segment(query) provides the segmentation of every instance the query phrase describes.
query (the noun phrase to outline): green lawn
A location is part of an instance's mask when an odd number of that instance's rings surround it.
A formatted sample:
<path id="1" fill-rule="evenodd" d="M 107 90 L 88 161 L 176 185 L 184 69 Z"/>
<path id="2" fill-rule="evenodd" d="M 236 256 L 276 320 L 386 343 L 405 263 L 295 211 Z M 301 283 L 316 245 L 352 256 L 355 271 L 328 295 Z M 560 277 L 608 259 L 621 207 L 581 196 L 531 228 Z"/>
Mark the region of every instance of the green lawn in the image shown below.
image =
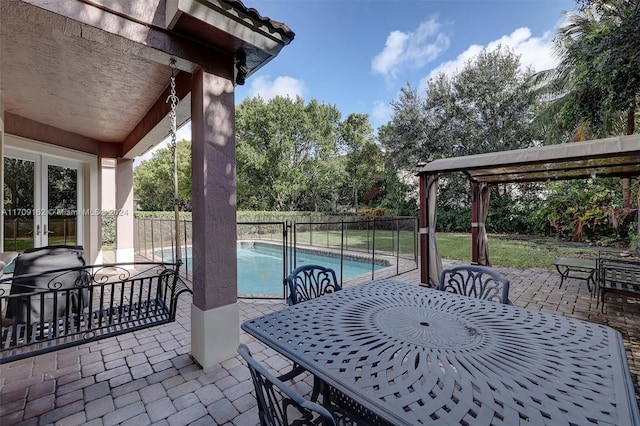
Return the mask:
<path id="1" fill-rule="evenodd" d="M 375 233 L 375 242 L 373 232 L 365 230 L 346 230 L 344 242 L 345 249 L 354 249 L 371 251 L 375 246 L 375 251 L 396 252 L 398 243 L 400 247 L 400 253 L 406 254 L 414 252 L 414 237 L 412 232 L 404 231 L 393 231 L 377 230 Z M 338 248 L 341 246 L 341 235 L 340 231 L 331 231 L 298 232 L 296 235 L 296 242 L 304 244 L 309 244 L 311 243 L 315 246 L 333 247 Z"/>
<path id="2" fill-rule="evenodd" d="M 585 244 L 568 243 L 553 238 L 517 236 L 497 234 L 488 236 L 488 242 L 490 261 L 493 266 L 501 266 L 517 268 L 551 268 L 552 261 L 558 257 L 574 257 L 597 258 L 599 250 L 606 250 L 599 247 L 591 247 Z M 439 233 L 436 237 L 442 258 L 471 262 L 471 234 Z"/>
<path id="3" fill-rule="evenodd" d="M 551 268 L 552 261 L 558 257 L 587 257 L 594 258 L 598 256 L 598 251 L 605 249 L 584 244 L 567 243 L 554 238 L 496 234 L 488 237 L 489 252 L 492 265 L 519 268 Z M 438 233 L 437 238 L 442 258 L 471 262 L 471 235 L 455 233 Z M 308 245 L 311 237 L 314 246 L 340 247 L 340 233 L 336 231 L 317 231 L 311 235 L 307 232 L 297 234 L 297 242 Z M 346 233 L 345 248 L 370 249 L 373 243 L 371 234 L 364 230 L 350 230 Z M 397 243 L 398 236 L 396 232 L 386 231 L 376 231 L 375 251 L 390 251 Z M 400 252 L 404 254 L 413 253 L 414 249 L 413 233 L 401 231 L 400 236 Z"/>
<path id="4" fill-rule="evenodd" d="M 551 268 L 551 262 L 558 257 L 587 257 L 594 258 L 598 256 L 598 251 L 607 249 L 580 244 L 569 243 L 551 238 L 493 234 L 488 236 L 491 265 L 518 268 Z M 471 234 L 453 233 L 437 233 L 438 244 L 442 258 L 471 262 Z M 414 255 L 414 235 L 408 231 L 379 231 L 375 232 L 375 252 L 396 252 L 398 243 L 400 247 L 400 253 L 406 255 Z M 330 231 L 298 232 L 296 238 L 298 243 L 305 244 L 312 242 L 315 247 L 341 248 L 341 235 L 339 231 Z M 374 248 L 373 233 L 365 230 L 345 230 L 345 249 L 356 249 L 370 252 Z M 33 246 L 33 239 L 19 239 L 17 250 L 20 251 Z M 14 239 L 5 239 L 5 250 L 14 250 Z M 282 241 L 281 233 L 271 235 L 262 234 L 262 238 L 273 238 Z M 63 239 L 59 241 L 55 238 L 50 238 L 49 244 L 65 244 Z"/>
<path id="5" fill-rule="evenodd" d="M 4 238 L 4 251 L 23 251 L 30 248 L 34 248 L 34 242 L 33 238 L 19 238 Z M 48 245 L 71 245 L 75 244 L 75 240 L 67 240 L 66 242 L 63 236 L 54 237 L 53 235 L 48 238 Z"/>

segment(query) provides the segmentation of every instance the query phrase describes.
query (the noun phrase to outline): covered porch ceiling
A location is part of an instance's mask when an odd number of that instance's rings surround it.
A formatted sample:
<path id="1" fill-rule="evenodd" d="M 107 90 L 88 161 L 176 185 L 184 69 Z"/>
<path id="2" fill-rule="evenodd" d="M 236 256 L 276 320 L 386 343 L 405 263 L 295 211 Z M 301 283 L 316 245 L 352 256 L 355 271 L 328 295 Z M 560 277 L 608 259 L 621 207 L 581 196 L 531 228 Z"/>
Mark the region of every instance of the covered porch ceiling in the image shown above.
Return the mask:
<path id="1" fill-rule="evenodd" d="M 473 181 L 492 183 L 529 182 L 553 180 L 581 179 L 596 177 L 629 177 L 640 176 L 640 135 L 630 135 L 589 141 L 552 145 L 523 149 L 439 159 L 417 167 L 418 175 L 444 174 L 454 172 L 465 172 Z"/>
<path id="2" fill-rule="evenodd" d="M 263 17 L 253 9 L 246 8 L 240 1 L 156 0 L 140 2 L 97 0 L 50 1 L 46 0 L 2 0 L 0 7 L 0 86 L 6 133 L 52 143 L 55 138 L 72 148 L 103 156 L 132 158 L 143 153 L 167 136 L 169 127 L 166 101 L 171 72 L 169 60 L 176 57 L 179 75 L 178 94 L 182 101 L 178 113 L 178 126 L 189 120 L 189 75 L 200 67 L 234 79 L 234 60 L 245 61 L 247 77 L 271 60 L 295 37 L 287 26 Z"/>

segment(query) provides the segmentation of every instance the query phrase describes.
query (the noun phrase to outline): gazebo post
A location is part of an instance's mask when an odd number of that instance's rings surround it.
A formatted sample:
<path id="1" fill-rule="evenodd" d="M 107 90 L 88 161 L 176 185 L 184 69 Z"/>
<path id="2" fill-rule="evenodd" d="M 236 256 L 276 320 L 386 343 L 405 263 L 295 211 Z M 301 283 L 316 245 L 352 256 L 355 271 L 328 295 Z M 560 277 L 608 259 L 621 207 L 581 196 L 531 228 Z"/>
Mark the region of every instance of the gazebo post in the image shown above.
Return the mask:
<path id="1" fill-rule="evenodd" d="M 420 246 L 420 262 L 422 267 L 420 269 L 421 284 L 429 285 L 429 245 L 427 239 L 428 218 L 427 209 L 428 208 L 427 201 L 427 174 L 419 174 L 419 189 L 420 209 L 419 224 Z"/>
<path id="2" fill-rule="evenodd" d="M 471 236 L 472 256 L 471 263 L 477 265 L 479 258 L 479 246 L 478 242 L 479 232 L 479 204 L 480 202 L 479 185 L 478 181 L 474 180 L 470 180 L 471 188 L 472 202 L 471 213 L 472 217 L 471 232 Z"/>
<path id="3" fill-rule="evenodd" d="M 640 191 L 638 191 L 637 196 L 637 203 L 638 209 L 636 215 L 637 228 L 636 239 L 637 237 L 636 244 L 636 251 L 640 251 Z M 637 180 L 638 180 L 638 184 L 640 185 L 640 175 Z"/>

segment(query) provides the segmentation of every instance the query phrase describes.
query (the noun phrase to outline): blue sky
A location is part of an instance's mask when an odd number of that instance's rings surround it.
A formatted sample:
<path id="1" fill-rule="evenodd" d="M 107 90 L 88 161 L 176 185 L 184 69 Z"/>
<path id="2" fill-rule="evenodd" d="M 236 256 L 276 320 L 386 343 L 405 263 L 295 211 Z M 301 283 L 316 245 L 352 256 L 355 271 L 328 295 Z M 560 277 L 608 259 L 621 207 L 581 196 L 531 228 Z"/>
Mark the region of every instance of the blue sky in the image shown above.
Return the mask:
<path id="1" fill-rule="evenodd" d="M 539 70 L 554 67 L 557 60 L 553 53 L 553 40 L 557 28 L 563 21 L 563 11 L 573 11 L 576 0 L 243 0 L 245 6 L 255 8 L 264 16 L 287 24 L 296 34 L 292 43 L 284 48 L 278 56 L 249 78 L 244 86 L 236 86 L 236 104 L 259 94 L 265 101 L 278 95 L 293 97 L 299 95 L 307 102 L 314 98 L 322 103 L 337 105 L 344 119 L 353 112 L 368 114 L 374 130 L 391 119 L 390 102 L 398 97 L 399 91 L 408 82 L 423 93 L 426 81 L 440 71 L 451 75 L 485 47 L 491 48 L 500 44 L 511 47 L 520 56 L 523 64 Z M 185 126 L 177 137 L 190 140 L 190 126 Z"/>
<path id="2" fill-rule="evenodd" d="M 249 78 L 245 85 L 236 87 L 236 103 L 258 94 L 267 100 L 276 95 L 302 96 L 307 102 L 314 98 L 323 103 L 334 104 L 341 110 L 343 119 L 353 112 L 369 114 L 373 128 L 387 123 L 391 115 L 390 102 L 398 97 L 399 90 L 408 82 L 415 88 L 422 89 L 427 79 L 439 71 L 451 74 L 484 47 L 492 47 L 499 43 L 512 47 L 522 58 L 522 62 L 539 70 L 553 67 L 556 63 L 551 42 L 563 18 L 563 11 L 573 11 L 576 1 L 562 0 L 243 0 L 245 6 L 256 8 L 262 15 L 287 24 L 296 34 L 292 43 L 284 48 L 277 57 Z"/>

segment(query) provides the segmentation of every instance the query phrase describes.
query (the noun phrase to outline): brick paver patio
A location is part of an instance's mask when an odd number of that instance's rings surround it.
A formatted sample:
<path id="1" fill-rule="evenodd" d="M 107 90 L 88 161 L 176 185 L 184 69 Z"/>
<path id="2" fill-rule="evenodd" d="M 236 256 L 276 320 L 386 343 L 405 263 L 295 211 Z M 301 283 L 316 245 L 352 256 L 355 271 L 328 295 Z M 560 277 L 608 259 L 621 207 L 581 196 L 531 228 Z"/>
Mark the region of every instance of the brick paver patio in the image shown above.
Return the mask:
<path id="1" fill-rule="evenodd" d="M 210 371 L 203 371 L 190 359 L 190 298 L 183 296 L 179 308 L 178 320 L 173 323 L 7 364 L 0 366 L 0 425 L 136 425 L 215 425 L 254 426 L 258 424 L 257 411 L 248 370 L 238 356 L 224 362 Z M 511 280 L 510 298 L 516 306 L 574 317 L 611 326 L 622 333 L 634 381 L 638 383 L 640 371 L 640 308 L 638 303 L 613 300 L 607 303 L 606 313 L 602 314 L 591 297 L 584 281 L 570 279 L 559 289 L 559 275 L 554 271 L 542 269 L 520 269 L 495 268 Z M 285 372 L 291 363 L 241 331 L 241 342 L 248 344 L 256 359 L 278 372 Z M 241 321 L 285 307 L 284 301 L 240 299 Z M 311 391 L 311 379 L 306 377 L 293 385 L 298 391 L 307 394 Z M 419 282 L 419 272 L 415 270 L 401 275 L 396 279 L 412 283 Z M 359 280 L 352 280 L 346 285 L 356 285 Z"/>

